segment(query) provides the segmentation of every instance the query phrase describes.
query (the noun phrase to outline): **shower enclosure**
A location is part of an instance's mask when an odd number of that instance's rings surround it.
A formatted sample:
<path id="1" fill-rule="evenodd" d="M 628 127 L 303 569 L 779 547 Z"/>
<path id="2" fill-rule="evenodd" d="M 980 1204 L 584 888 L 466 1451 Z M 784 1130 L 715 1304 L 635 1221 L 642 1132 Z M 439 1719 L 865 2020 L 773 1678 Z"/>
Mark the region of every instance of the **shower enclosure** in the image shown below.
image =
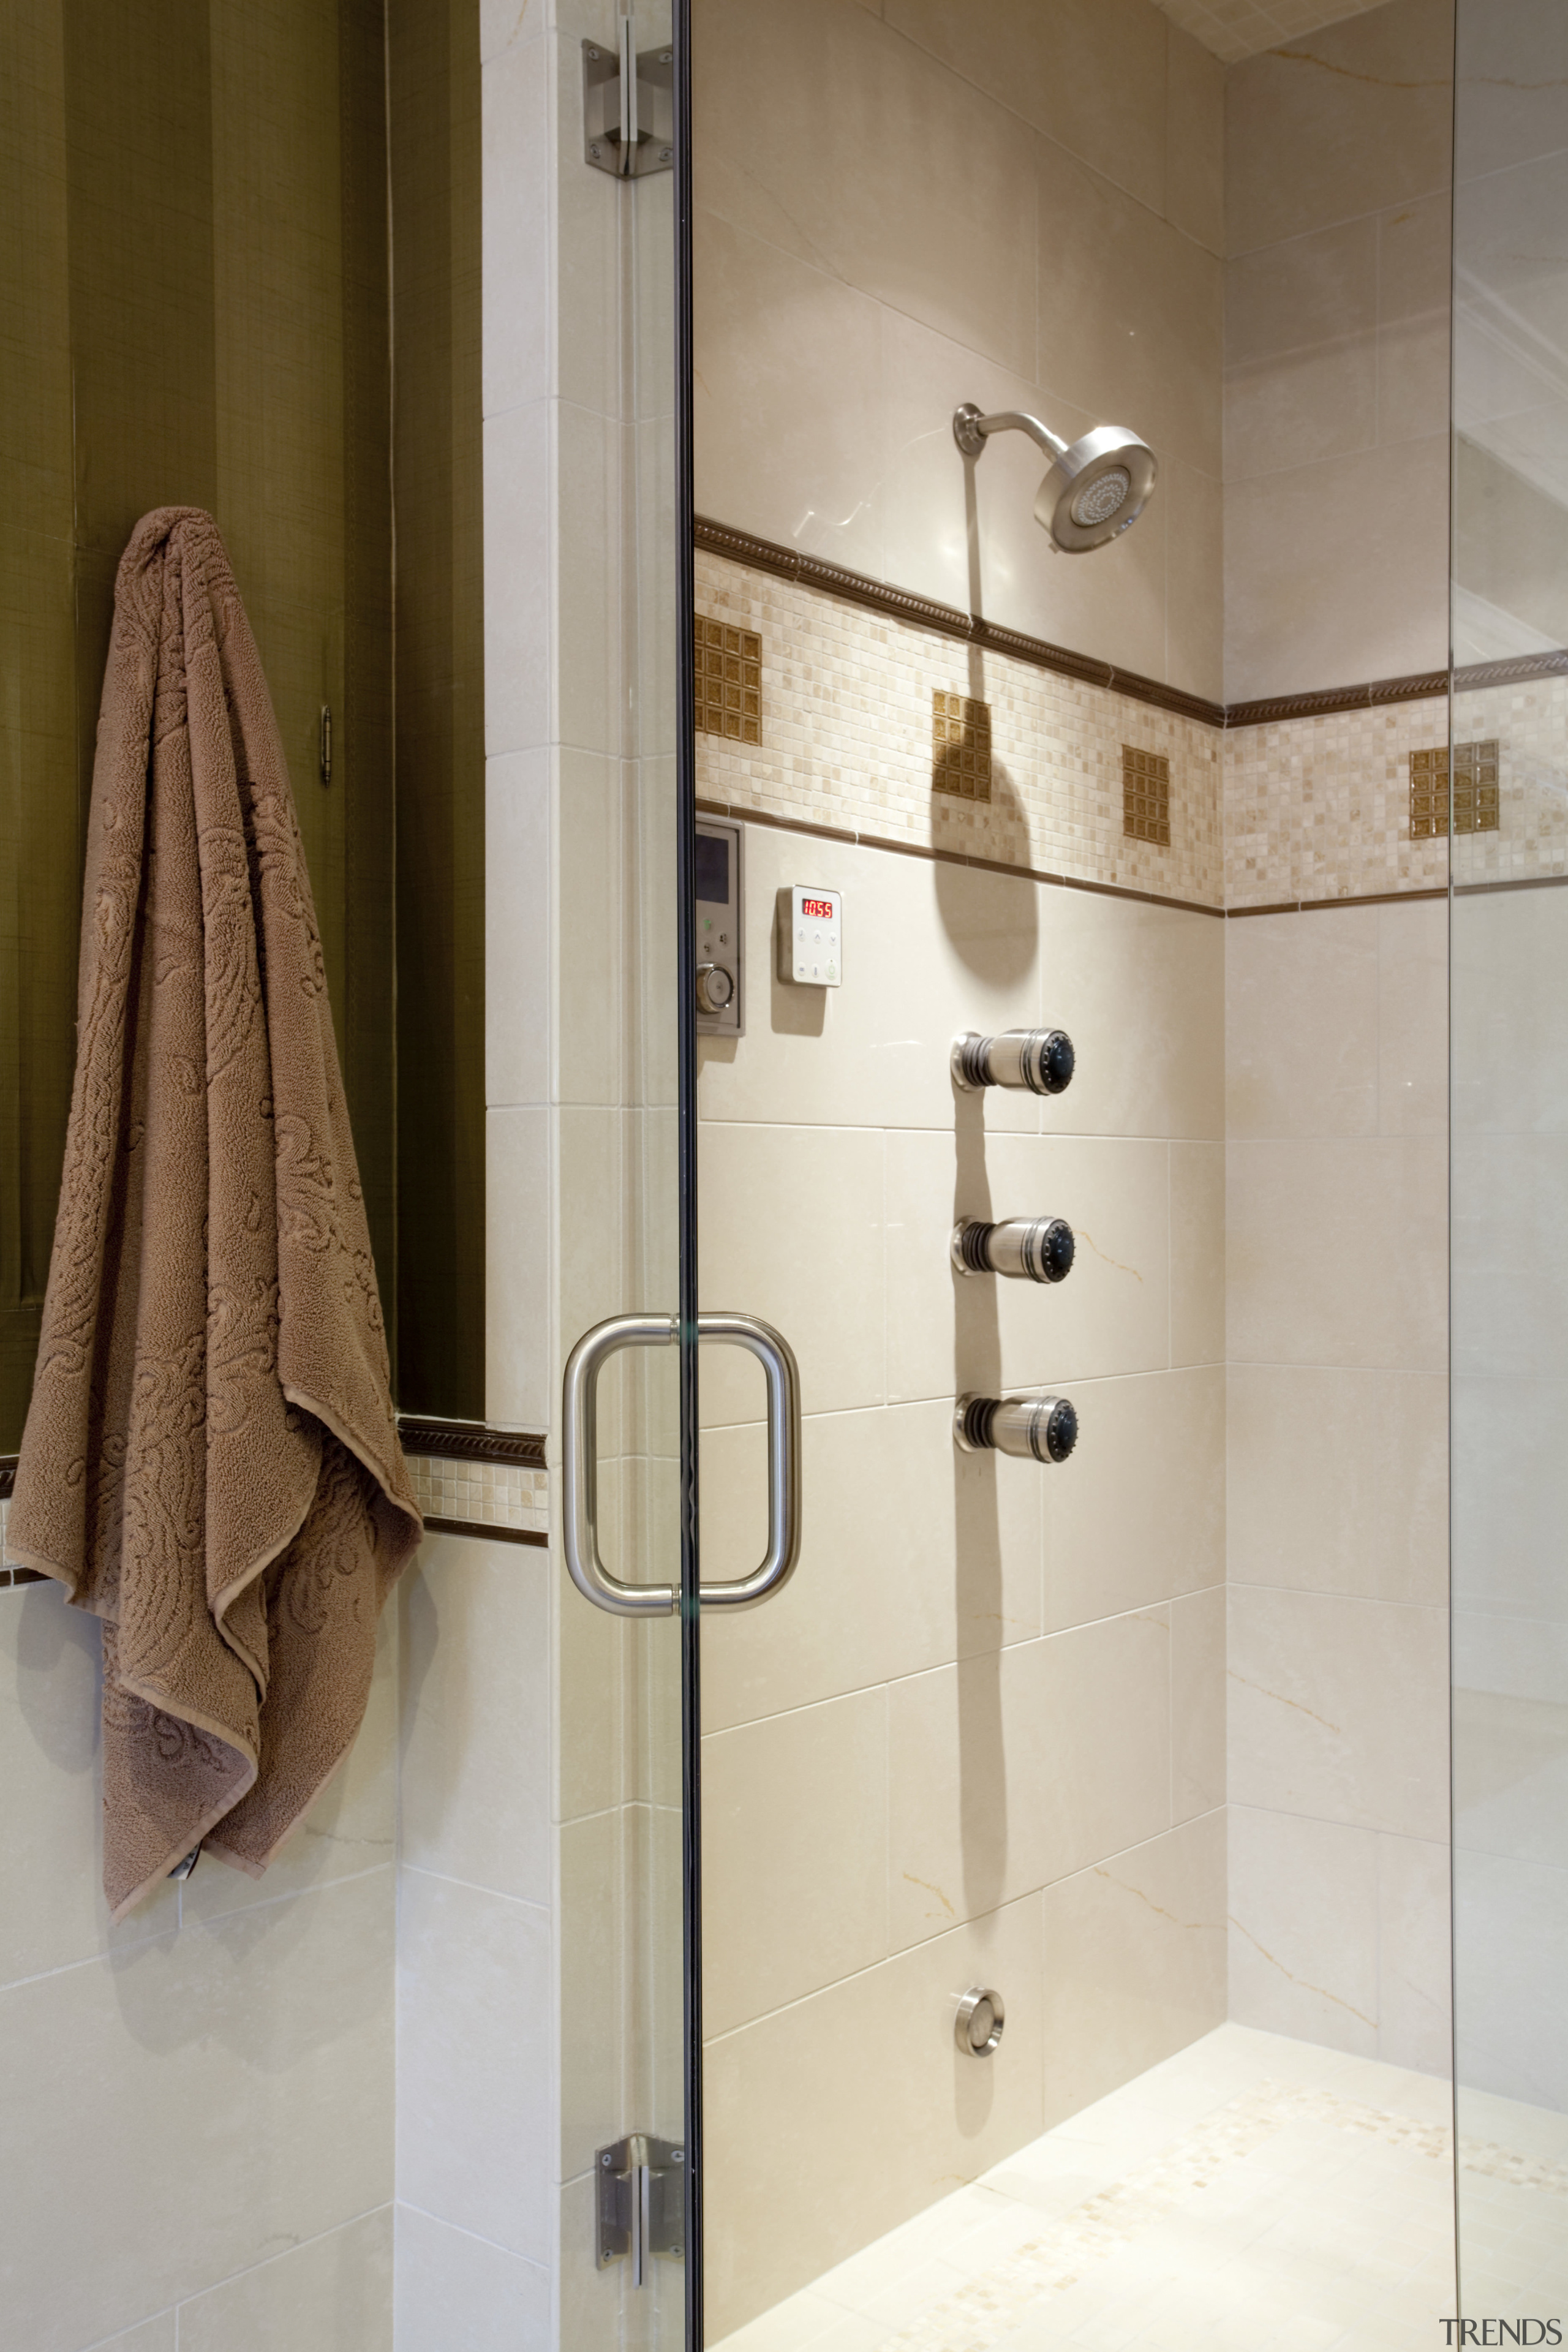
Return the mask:
<path id="1" fill-rule="evenodd" d="M 1401 2352 L 1467 2320 L 1568 2325 L 1563 1398 L 1568 579 L 1568 55 L 1553 0 L 678 0 L 667 5 L 18 0 L 3 30 L 5 906 L 0 941 L 0 1515 L 26 1399 L 69 1083 L 80 833 L 115 556 L 145 507 L 204 504 L 226 535 L 293 763 L 409 1449 L 430 1533 L 387 1618 L 365 1730 L 307 1830 L 258 1883 L 209 1862 L 111 1930 L 97 1892 L 96 1635 L 1 1552 L 0 2352 L 980 2351 L 990 2345 L 1299 2343 Z"/>

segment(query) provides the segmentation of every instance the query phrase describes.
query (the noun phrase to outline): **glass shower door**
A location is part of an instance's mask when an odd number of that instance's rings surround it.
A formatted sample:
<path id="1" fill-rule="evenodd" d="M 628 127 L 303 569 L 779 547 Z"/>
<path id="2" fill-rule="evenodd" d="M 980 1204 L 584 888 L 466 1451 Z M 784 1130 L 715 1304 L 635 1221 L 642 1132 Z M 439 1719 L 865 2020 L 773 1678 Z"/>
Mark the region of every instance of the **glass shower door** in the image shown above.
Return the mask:
<path id="1" fill-rule="evenodd" d="M 1568 1383 L 1568 89 L 1548 58 L 1561 55 L 1562 12 L 1547 6 L 1458 0 L 1456 112 L 1452 772 L 1490 759 L 1498 796 L 1452 844 L 1452 1345 L 1454 1948 L 1458 2252 L 1461 2312 L 1472 2320 L 1552 2321 L 1568 2302 L 1568 2025 L 1561 1994 L 1568 1942 L 1568 1499 L 1563 1441 Z"/>

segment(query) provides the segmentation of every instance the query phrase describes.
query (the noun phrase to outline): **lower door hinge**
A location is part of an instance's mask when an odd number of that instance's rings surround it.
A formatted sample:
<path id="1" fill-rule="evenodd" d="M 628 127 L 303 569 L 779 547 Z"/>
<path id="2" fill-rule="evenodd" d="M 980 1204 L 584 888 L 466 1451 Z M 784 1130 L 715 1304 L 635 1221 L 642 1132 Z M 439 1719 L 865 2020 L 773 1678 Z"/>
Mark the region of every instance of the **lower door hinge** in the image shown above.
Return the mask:
<path id="1" fill-rule="evenodd" d="M 634 2134 L 596 2151 L 596 2256 L 599 2268 L 629 2257 L 633 2286 L 648 2284 L 653 2255 L 683 2261 L 685 2250 L 685 2148 L 649 2135 Z"/>
<path id="2" fill-rule="evenodd" d="M 583 44 L 584 83 L 584 161 L 616 178 L 636 180 L 672 169 L 674 150 L 674 50 L 666 47 L 637 54 L 631 17 L 621 18 L 617 48 L 586 39 Z"/>

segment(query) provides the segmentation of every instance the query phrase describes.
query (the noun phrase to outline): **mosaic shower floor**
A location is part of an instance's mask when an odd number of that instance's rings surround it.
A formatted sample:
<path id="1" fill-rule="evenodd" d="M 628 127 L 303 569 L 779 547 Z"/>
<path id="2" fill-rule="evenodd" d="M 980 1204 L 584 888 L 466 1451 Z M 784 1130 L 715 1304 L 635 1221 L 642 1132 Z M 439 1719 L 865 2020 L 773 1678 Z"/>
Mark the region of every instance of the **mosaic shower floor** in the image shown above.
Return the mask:
<path id="1" fill-rule="evenodd" d="M 726 2339 L 721 2352 L 1029 2352 L 1070 2346 L 1090 2352 L 1433 2352 L 1445 2341 L 1436 2321 L 1455 2311 L 1449 2088 L 1444 2081 L 1229 2024 L 1070 2120 Z M 1491 2219 L 1489 2288 L 1523 2300 L 1488 2302 L 1488 2310 L 1568 2308 L 1568 2117 L 1542 2119 L 1548 2137 L 1521 2158 L 1506 2102 L 1497 2102 L 1498 2143 L 1475 2137 L 1480 2107 L 1466 2114 L 1467 2240 L 1475 2252 L 1470 2214 L 1482 2205 Z"/>

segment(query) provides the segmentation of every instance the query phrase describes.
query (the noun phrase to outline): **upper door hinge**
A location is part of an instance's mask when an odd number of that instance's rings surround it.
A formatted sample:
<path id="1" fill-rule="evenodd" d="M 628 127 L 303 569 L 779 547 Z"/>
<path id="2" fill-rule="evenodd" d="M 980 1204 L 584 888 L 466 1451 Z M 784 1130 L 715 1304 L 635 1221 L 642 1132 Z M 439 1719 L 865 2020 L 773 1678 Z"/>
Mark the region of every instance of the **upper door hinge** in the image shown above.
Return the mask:
<path id="1" fill-rule="evenodd" d="M 673 50 L 668 47 L 636 54 L 633 19 L 620 19 L 618 49 L 585 39 L 583 44 L 584 77 L 584 158 L 591 165 L 620 178 L 640 178 L 672 168 L 674 152 Z"/>
<path id="2" fill-rule="evenodd" d="M 683 2261 L 685 2249 L 685 2148 L 646 2134 L 634 2134 L 596 2152 L 596 2258 L 599 2268 L 629 2256 L 633 2286 L 647 2284 L 653 2255 Z"/>

